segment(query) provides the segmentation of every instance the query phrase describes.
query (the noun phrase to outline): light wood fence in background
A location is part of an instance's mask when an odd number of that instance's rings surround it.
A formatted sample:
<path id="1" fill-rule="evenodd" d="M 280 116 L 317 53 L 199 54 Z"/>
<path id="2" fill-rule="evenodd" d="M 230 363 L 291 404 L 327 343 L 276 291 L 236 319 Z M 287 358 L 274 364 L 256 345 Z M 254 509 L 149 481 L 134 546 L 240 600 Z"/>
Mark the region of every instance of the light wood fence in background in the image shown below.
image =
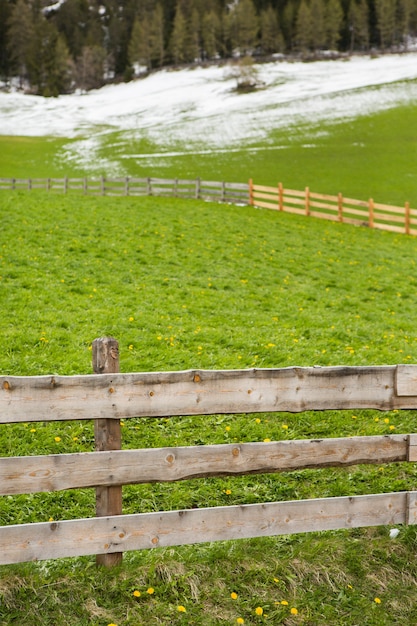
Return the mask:
<path id="1" fill-rule="evenodd" d="M 374 202 L 372 198 L 367 201 L 357 200 L 345 197 L 340 193 L 336 196 L 312 192 L 307 186 L 304 191 L 287 189 L 280 183 L 275 187 L 254 184 L 252 180 L 249 180 L 249 190 L 250 204 L 257 207 L 273 209 L 290 213 L 324 219 L 411 235 L 417 235 L 417 209 L 411 209 L 408 201 L 403 208 Z"/>
<path id="2" fill-rule="evenodd" d="M 205 181 L 199 178 L 190 180 L 174 179 L 121 177 L 111 178 L 102 177 L 97 179 L 79 178 L 54 178 L 42 179 L 0 178 L 0 190 L 29 190 L 42 189 L 50 192 L 69 193 L 80 193 L 84 195 L 121 196 L 159 196 L 201 199 L 207 201 L 222 202 L 240 205 L 247 204 L 260 208 L 272 209 L 289 213 L 324 219 L 416 236 L 417 232 L 417 209 L 412 209 L 407 201 L 403 207 L 378 203 L 371 199 L 366 201 L 347 198 L 340 193 L 336 195 L 320 194 L 312 191 L 307 187 L 302 191 L 287 189 L 280 183 L 275 187 L 255 184 L 251 178 L 248 183 L 240 183 Z"/>
<path id="3" fill-rule="evenodd" d="M 417 491 L 286 501 L 122 515 L 122 485 L 157 482 L 169 482 L 194 478 L 270 473 L 315 468 L 398 462 L 417 462 L 417 435 L 411 434 L 245 443 L 149 449 L 121 450 L 120 420 L 132 418 L 244 413 L 358 409 L 417 409 L 417 365 L 350 367 L 309 367 L 216 371 L 199 370 L 117 374 L 118 345 L 112 337 L 93 341 L 93 361 L 96 374 L 83 376 L 0 377 L 0 424 L 95 419 L 96 452 L 0 458 L 0 495 L 12 497 L 18 494 L 95 487 L 97 491 L 97 517 L 93 518 L 11 525 L 0 527 L 0 564 L 85 555 L 100 555 L 99 563 L 110 565 L 120 561 L 124 551 L 244 538 L 394 524 L 417 524 Z"/>

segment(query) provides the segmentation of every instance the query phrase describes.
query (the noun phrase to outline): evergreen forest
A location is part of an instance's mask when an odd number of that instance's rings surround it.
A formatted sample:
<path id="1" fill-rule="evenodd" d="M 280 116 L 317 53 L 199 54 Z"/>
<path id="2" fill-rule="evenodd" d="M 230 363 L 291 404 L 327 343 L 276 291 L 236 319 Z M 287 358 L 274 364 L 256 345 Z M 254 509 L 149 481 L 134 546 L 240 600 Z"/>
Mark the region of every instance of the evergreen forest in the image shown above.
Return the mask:
<path id="1" fill-rule="evenodd" d="M 325 52 L 342 53 L 407 50 L 409 43 L 417 34 L 417 0 L 234 0 L 227 2 L 223 0 L 59 0 L 51 5 L 52 0 L 0 0 L 0 77 L 7 85 L 11 78 L 17 79 L 21 88 L 45 96 L 56 96 L 61 93 L 97 88 L 108 82 L 127 81 L 142 73 L 166 66 L 213 62 L 240 57 L 269 58 L 273 55 L 296 55 L 302 58 L 316 58 Z"/>

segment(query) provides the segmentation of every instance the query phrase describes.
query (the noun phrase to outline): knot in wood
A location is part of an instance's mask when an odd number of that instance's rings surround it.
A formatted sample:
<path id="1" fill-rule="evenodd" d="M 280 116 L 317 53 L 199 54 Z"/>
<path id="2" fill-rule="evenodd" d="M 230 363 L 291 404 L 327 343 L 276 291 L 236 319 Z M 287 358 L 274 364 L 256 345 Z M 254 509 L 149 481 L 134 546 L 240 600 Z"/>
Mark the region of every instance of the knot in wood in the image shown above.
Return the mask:
<path id="1" fill-rule="evenodd" d="M 201 378 L 199 374 L 195 374 L 193 378 L 193 381 L 196 382 L 201 382 Z"/>
<path id="2" fill-rule="evenodd" d="M 11 385 L 10 384 L 6 379 L 3 383 L 3 389 L 5 390 L 9 390 L 11 389 Z"/>

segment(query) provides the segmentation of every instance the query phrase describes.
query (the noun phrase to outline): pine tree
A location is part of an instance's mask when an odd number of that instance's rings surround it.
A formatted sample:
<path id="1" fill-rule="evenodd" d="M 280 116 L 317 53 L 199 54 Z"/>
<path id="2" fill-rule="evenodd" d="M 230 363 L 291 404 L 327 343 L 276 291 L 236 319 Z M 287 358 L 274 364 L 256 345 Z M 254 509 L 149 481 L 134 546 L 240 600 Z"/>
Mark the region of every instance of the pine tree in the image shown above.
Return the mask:
<path id="1" fill-rule="evenodd" d="M 293 50 L 291 49 L 296 48 L 296 43 L 295 39 L 296 35 L 296 24 L 298 9 L 295 0 L 290 0 L 285 6 L 283 13 L 282 26 L 285 43 L 288 49 Z"/>
<path id="2" fill-rule="evenodd" d="M 231 48 L 239 51 L 240 55 L 248 55 L 252 54 L 253 50 L 256 46 L 259 28 L 258 20 L 252 0 L 236 0 L 232 6 L 226 20 L 228 36 L 230 40 Z"/>
<path id="3" fill-rule="evenodd" d="M 106 52 L 101 46 L 85 46 L 82 51 L 81 55 L 77 61 L 77 85 L 82 89 L 87 91 L 88 90 L 101 87 L 104 83 L 104 65 L 106 57 Z"/>
<path id="4" fill-rule="evenodd" d="M 164 41 L 164 16 L 162 7 L 158 4 L 151 14 L 149 21 L 149 42 L 151 63 L 152 67 L 156 66 L 159 67 L 163 64 L 165 52 Z"/>
<path id="5" fill-rule="evenodd" d="M 296 45 L 297 49 L 303 53 L 307 53 L 310 48 L 311 38 L 311 15 L 310 8 L 306 1 L 307 0 L 302 0 L 297 15 L 295 37 Z"/>
<path id="6" fill-rule="evenodd" d="M 148 35 L 149 31 L 149 25 L 146 17 L 142 18 L 143 19 L 136 17 L 134 23 L 128 48 L 128 58 L 130 65 L 134 67 L 138 65 L 150 66 L 151 62 L 151 54 Z"/>
<path id="7" fill-rule="evenodd" d="M 350 35 L 350 49 L 352 53 L 357 48 L 361 50 L 369 50 L 369 9 L 366 0 L 351 0 L 350 7 L 349 5 L 348 19 Z"/>
<path id="8" fill-rule="evenodd" d="M 12 68 L 16 71 L 22 85 L 24 80 L 28 78 L 28 73 L 31 57 L 31 53 L 34 47 L 35 31 L 35 27 L 32 12 L 28 4 L 23 0 L 17 0 L 17 1 L 11 12 L 8 24 L 8 38 L 7 45 L 9 52 Z"/>
<path id="9" fill-rule="evenodd" d="M 310 35 L 310 43 L 313 51 L 317 51 L 323 48 L 326 40 L 325 23 L 325 11 L 324 0 L 310 0 L 310 16 L 311 20 Z"/>
<path id="10" fill-rule="evenodd" d="M 221 39 L 221 22 L 219 17 L 214 10 L 210 10 L 209 12 L 204 14 L 202 22 L 202 36 L 204 53 L 207 58 L 212 58 L 219 54 L 220 54 L 222 48 Z"/>
<path id="11" fill-rule="evenodd" d="M 172 33 L 171 32 L 170 48 L 173 59 L 176 64 L 184 62 L 186 59 L 185 47 L 186 35 L 186 21 L 182 10 L 178 7 L 175 15 Z"/>
<path id="12" fill-rule="evenodd" d="M 394 43 L 395 26 L 396 26 L 395 14 L 396 6 L 395 0 L 375 0 L 375 8 L 377 20 L 377 26 L 380 38 L 380 44 L 383 50 L 384 49 L 390 46 Z"/>
<path id="13" fill-rule="evenodd" d="M 261 34 L 261 43 L 263 52 L 268 53 L 281 52 L 284 48 L 284 40 L 279 25 L 277 12 L 269 5 L 267 9 L 262 11 L 260 16 Z"/>
<path id="14" fill-rule="evenodd" d="M 336 50 L 341 36 L 341 29 L 343 22 L 343 10 L 339 0 L 328 0 L 328 3 L 326 7 L 325 23 L 326 37 L 326 45 L 331 50 Z"/>

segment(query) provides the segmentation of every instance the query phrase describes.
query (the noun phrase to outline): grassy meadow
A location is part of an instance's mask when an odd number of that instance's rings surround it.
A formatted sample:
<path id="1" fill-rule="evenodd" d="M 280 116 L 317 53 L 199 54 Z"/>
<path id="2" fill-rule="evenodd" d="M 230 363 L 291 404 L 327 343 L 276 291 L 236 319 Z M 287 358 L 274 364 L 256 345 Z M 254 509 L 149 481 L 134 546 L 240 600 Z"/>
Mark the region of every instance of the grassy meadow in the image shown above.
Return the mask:
<path id="1" fill-rule="evenodd" d="M 190 369 L 223 369 L 327 365 L 378 365 L 417 362 L 417 335 L 415 331 L 417 238 L 248 207 L 161 198 L 120 198 L 0 191 L 0 214 L 2 230 L 0 257 L 1 329 L 0 373 L 14 375 L 91 373 L 91 343 L 96 337 L 112 335 L 119 341 L 121 372 Z M 416 626 L 417 542 L 414 527 L 403 527 L 395 540 L 384 527 L 245 540 L 125 553 L 122 567 L 113 570 L 97 569 L 93 556 L 0 567 L 0 626 L 145 626 L 149 624 L 215 626 L 230 624 L 304 626 Z M 161 146 L 132 141 L 117 132 L 103 136 L 99 157 L 121 164 L 127 175 L 254 181 L 321 192 L 402 205 L 407 200 L 417 208 L 417 148 L 410 129 L 416 126 L 417 104 L 339 123 L 299 127 L 296 132 L 275 131 L 262 143 L 228 153 L 192 154 L 158 157 L 138 161 L 132 154 L 161 152 Z M 383 466 L 364 466 L 123 487 L 124 513 L 411 490 L 417 475 L 415 464 L 400 463 Z M 416 432 L 414 411 L 380 413 L 362 410 L 125 420 L 122 446 L 129 448 Z M 64 159 L 70 139 L 0 137 L 0 177 L 90 176 L 89 168 Z M 0 445 L 4 456 L 91 451 L 94 447 L 92 423 L 58 422 L 0 426 Z M 94 516 L 94 490 L 84 490 L 0 498 L 1 525 Z"/>
<path id="2" fill-rule="evenodd" d="M 413 320 L 417 239 L 404 236 L 245 207 L 161 198 L 90 198 L 74 195 L 62 196 L 32 191 L 0 194 L 0 207 L 3 231 L 0 267 L 2 298 L 1 330 L 4 346 L 0 359 L 1 373 L 18 375 L 90 373 L 92 339 L 111 334 L 120 341 L 121 371 L 269 367 L 300 365 L 350 365 L 415 363 L 417 346 Z M 56 625 L 229 624 L 387 624 L 417 623 L 415 600 L 415 530 L 403 527 L 397 540 L 389 540 L 389 528 L 320 533 L 128 553 L 121 568 L 111 571 L 96 570 L 94 557 L 1 567 L 0 624 Z M 124 487 L 125 513 L 169 509 L 394 491 L 411 489 L 417 472 L 413 465 L 400 464 L 279 474 Z M 123 427 L 124 447 L 180 445 L 414 432 L 414 412 L 357 411 L 290 414 L 272 414 L 127 420 Z M 4 456 L 93 450 L 91 423 L 3 425 L 0 436 Z M 0 498 L 0 516 L 3 524 L 94 516 L 94 490 Z"/>

